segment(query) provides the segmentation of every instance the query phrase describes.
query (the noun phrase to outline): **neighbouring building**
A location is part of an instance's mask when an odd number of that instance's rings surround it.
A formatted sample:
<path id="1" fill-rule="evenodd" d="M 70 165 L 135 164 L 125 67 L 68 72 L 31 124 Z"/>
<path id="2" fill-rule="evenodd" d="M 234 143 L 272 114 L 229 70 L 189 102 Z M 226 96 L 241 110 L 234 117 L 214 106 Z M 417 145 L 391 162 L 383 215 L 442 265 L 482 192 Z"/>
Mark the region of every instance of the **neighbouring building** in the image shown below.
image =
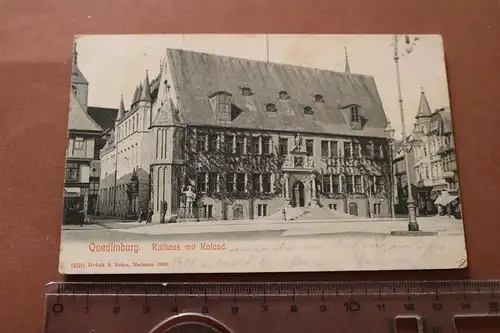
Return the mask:
<path id="1" fill-rule="evenodd" d="M 88 106 L 87 108 L 87 112 L 94 121 L 101 126 L 102 132 L 100 138 L 96 141 L 95 152 L 95 159 L 98 160 L 100 159 L 100 151 L 104 146 L 108 140 L 111 132 L 113 131 L 118 111 L 118 109 L 114 108 L 106 108 L 102 107 Z"/>
<path id="2" fill-rule="evenodd" d="M 419 201 L 425 202 L 426 212 L 431 213 L 440 212 L 441 208 L 450 204 L 458 206 L 458 177 L 456 173 L 456 166 L 450 108 L 441 108 L 431 112 L 427 99 L 422 89 L 419 108 L 414 126 L 413 136 L 413 140 L 415 160 L 415 168 L 418 185 L 425 188 L 427 190 L 419 192 Z"/>
<path id="3" fill-rule="evenodd" d="M 288 215 L 333 216 L 353 215 L 375 217 L 390 217 L 393 188 L 392 164 L 385 130 L 388 123 L 373 77 L 351 73 L 346 65 L 346 73 L 174 49 L 168 49 L 157 76 L 151 83 L 148 72 L 137 87 L 130 106 L 126 108 L 122 97 L 113 131 L 101 152 L 101 171 L 99 205 L 102 214 L 125 216 L 136 214 L 139 209 L 152 209 L 154 222 L 188 219 L 221 219 L 225 220 L 281 217 L 284 210 Z"/>
<path id="4" fill-rule="evenodd" d="M 401 143 L 396 150 L 393 162 L 394 164 L 394 170 L 396 190 L 395 210 L 396 214 L 408 214 L 408 208 L 407 204 L 408 200 L 408 177 L 406 167 L 406 158 L 408 158 L 409 166 L 409 176 L 412 192 L 412 196 L 416 203 L 417 207 L 417 214 L 426 214 L 427 209 L 426 206 L 426 201 L 422 202 L 422 197 L 426 196 L 419 193 L 424 193 L 428 190 L 424 187 L 418 185 L 415 167 L 415 155 L 413 146 L 409 144 L 408 156 Z M 412 143 L 412 135 L 407 136 L 407 142 Z"/>
<path id="5" fill-rule="evenodd" d="M 88 89 L 88 82 L 78 67 L 76 49 L 75 47 L 73 58 L 68 125 L 68 144 L 66 152 L 64 199 L 65 212 L 70 209 L 76 209 L 78 212 L 86 214 L 89 212 L 89 205 L 92 206 L 92 202 L 89 203 L 90 180 L 92 164 L 95 159 L 95 145 L 100 136 L 102 129 L 87 113 Z"/>
<path id="6" fill-rule="evenodd" d="M 457 169 L 455 143 L 454 143 L 451 113 L 449 108 L 443 108 L 436 111 L 433 116 L 432 126 L 431 128 L 441 137 L 440 144 L 437 148 L 436 154 L 440 156 L 441 164 L 440 169 L 443 171 L 441 175 L 447 184 L 446 190 L 442 190 L 434 203 L 440 206 L 445 206 L 449 204 L 453 206 L 453 210 L 457 211 L 461 214 L 458 173 Z"/>
<path id="7" fill-rule="evenodd" d="M 87 112 L 89 115 L 102 129 L 100 136 L 96 138 L 94 152 L 94 159 L 91 163 L 90 167 L 89 188 L 89 195 L 88 214 L 99 214 L 98 200 L 100 177 L 100 152 L 108 140 L 111 132 L 113 130 L 118 110 L 110 108 L 97 107 L 87 106 Z"/>

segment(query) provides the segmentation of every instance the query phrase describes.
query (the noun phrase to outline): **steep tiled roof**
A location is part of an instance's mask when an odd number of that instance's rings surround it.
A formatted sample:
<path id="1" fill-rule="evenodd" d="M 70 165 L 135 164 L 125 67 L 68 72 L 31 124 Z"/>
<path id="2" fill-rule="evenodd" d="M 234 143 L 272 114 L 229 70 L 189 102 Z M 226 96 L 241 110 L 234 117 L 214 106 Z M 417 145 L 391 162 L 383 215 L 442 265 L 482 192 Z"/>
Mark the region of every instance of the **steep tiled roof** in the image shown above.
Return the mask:
<path id="1" fill-rule="evenodd" d="M 440 114 L 442 119 L 443 129 L 442 127 L 443 133 L 451 133 L 453 132 L 452 119 L 451 112 L 449 108 L 445 108 L 440 110 Z"/>
<path id="2" fill-rule="evenodd" d="M 142 101 L 151 102 L 152 100 L 151 95 L 151 91 L 148 73 L 148 71 L 146 71 L 146 73 L 143 84 L 141 92 L 137 100 L 138 101 Z"/>
<path id="3" fill-rule="evenodd" d="M 132 104 L 136 103 L 138 95 L 139 90 L 139 86 L 136 86 L 136 88 L 134 92 L 134 96 L 133 96 L 131 104 Z"/>
<path id="4" fill-rule="evenodd" d="M 178 112 L 170 99 L 166 100 L 168 101 L 163 102 L 157 114 L 152 123 L 152 127 L 162 126 L 169 125 L 174 125 L 179 123 L 179 117 Z"/>
<path id="5" fill-rule="evenodd" d="M 157 92 L 160 84 L 160 74 L 158 74 L 157 77 L 152 80 L 150 84 L 150 94 L 152 100 L 156 99 Z M 140 96 L 141 96 L 143 88 L 142 89 L 143 81 L 141 81 L 137 86 L 134 92 L 133 98 L 131 103 L 132 105 L 138 102 Z"/>
<path id="6" fill-rule="evenodd" d="M 98 107 L 87 107 L 87 111 L 90 117 L 104 129 L 105 131 L 113 127 L 116 119 L 118 109 Z"/>
<path id="7" fill-rule="evenodd" d="M 121 121 L 124 118 L 125 114 L 125 109 L 123 100 L 123 96 L 122 94 L 118 110 L 116 119 L 117 121 Z"/>
<path id="8" fill-rule="evenodd" d="M 96 131 L 101 132 L 102 128 L 90 117 L 75 95 L 73 91 L 71 91 L 70 100 L 70 108 L 68 122 L 68 128 L 71 132 L 71 130 L 84 131 Z"/>
<path id="9" fill-rule="evenodd" d="M 78 67 L 74 62 L 72 65 L 72 75 L 71 82 L 75 84 L 88 84 L 88 82 Z"/>
<path id="10" fill-rule="evenodd" d="M 152 80 L 150 85 L 151 93 L 152 94 L 158 89 L 160 81 L 160 74 L 158 74 L 156 78 Z"/>
<path id="11" fill-rule="evenodd" d="M 424 91 L 422 88 L 420 99 L 419 106 L 417 114 L 415 118 L 425 117 L 429 117 L 431 116 L 431 112 L 429 104 Z"/>
<path id="12" fill-rule="evenodd" d="M 168 49 L 167 53 L 174 86 L 178 100 L 181 119 L 187 124 L 221 126 L 217 121 L 210 105 L 208 96 L 218 91 L 226 91 L 232 94 L 233 111 L 235 115 L 230 124 L 223 125 L 238 128 L 255 128 L 267 130 L 297 131 L 362 136 L 385 137 L 384 129 L 387 125 L 387 119 L 373 77 L 325 70 L 236 58 L 176 49 Z M 362 130 L 353 130 L 346 121 L 340 109 L 354 102 L 360 106 L 360 114 L 364 125 Z M 240 89 L 243 85 L 251 88 L 253 96 L 242 96 Z M 275 103 L 277 112 L 265 112 L 265 106 L 269 103 Z M 291 97 L 287 100 L 277 100 L 278 93 L 283 90 Z M 324 97 L 324 103 L 315 103 L 311 97 L 318 93 Z M 305 115 L 303 110 L 306 105 L 312 107 L 313 115 Z"/>
<path id="13" fill-rule="evenodd" d="M 394 142 L 393 151 L 393 160 L 399 160 L 405 157 L 406 153 L 404 149 L 403 140 L 397 140 Z M 407 141 L 410 153 L 413 149 L 413 145 L 412 142 L 413 140 L 412 135 L 408 135 L 407 137 Z"/>
<path id="14" fill-rule="evenodd" d="M 115 147 L 115 142 L 114 129 L 111 129 L 110 131 L 110 135 L 106 143 L 102 149 L 103 152 L 106 152 L 110 150 Z"/>
<path id="15" fill-rule="evenodd" d="M 402 140 L 394 140 L 393 147 L 393 151 L 395 152 L 399 151 L 399 150 L 402 146 L 403 143 Z"/>

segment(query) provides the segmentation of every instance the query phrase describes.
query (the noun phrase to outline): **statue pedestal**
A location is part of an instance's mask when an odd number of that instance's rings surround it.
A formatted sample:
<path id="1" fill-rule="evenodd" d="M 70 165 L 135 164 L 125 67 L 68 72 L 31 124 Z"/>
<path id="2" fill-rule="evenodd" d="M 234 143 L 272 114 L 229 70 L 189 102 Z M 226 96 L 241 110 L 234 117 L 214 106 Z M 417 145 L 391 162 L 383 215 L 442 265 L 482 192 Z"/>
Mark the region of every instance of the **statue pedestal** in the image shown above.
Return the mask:
<path id="1" fill-rule="evenodd" d="M 177 223 L 178 221 L 178 217 L 174 215 L 166 215 L 162 217 L 161 214 L 157 213 L 153 215 L 152 219 L 152 223 L 158 224 Z M 144 223 L 147 221 L 143 220 L 143 224 Z"/>
<path id="2" fill-rule="evenodd" d="M 199 220 L 193 213 L 189 212 L 181 219 L 178 219 L 178 222 L 198 222 Z"/>
<path id="3" fill-rule="evenodd" d="M 310 207 L 312 208 L 316 208 L 318 205 L 318 200 L 317 198 L 313 198 L 312 200 L 311 198 Z"/>

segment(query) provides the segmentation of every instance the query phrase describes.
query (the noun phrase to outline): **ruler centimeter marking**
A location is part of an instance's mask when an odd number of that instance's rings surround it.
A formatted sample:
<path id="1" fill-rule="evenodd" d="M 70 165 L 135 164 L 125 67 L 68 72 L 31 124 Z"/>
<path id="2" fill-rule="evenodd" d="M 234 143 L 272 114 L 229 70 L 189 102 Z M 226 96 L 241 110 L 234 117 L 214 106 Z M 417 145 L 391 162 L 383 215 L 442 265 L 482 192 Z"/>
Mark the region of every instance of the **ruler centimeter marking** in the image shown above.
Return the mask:
<path id="1" fill-rule="evenodd" d="M 414 320 L 416 332 L 444 333 L 455 332 L 457 318 L 500 318 L 500 281 L 399 281 L 395 282 L 333 282 L 211 283 L 53 283 L 46 286 L 46 333 L 88 332 L 103 333 L 119 331 L 125 333 L 139 332 L 152 333 L 176 332 L 183 333 L 186 325 L 199 324 L 212 332 L 225 333 L 249 333 L 257 330 L 266 333 L 286 331 L 292 333 L 310 330 L 318 332 L 358 332 L 392 333 L 398 330 L 394 323 L 403 320 Z"/>

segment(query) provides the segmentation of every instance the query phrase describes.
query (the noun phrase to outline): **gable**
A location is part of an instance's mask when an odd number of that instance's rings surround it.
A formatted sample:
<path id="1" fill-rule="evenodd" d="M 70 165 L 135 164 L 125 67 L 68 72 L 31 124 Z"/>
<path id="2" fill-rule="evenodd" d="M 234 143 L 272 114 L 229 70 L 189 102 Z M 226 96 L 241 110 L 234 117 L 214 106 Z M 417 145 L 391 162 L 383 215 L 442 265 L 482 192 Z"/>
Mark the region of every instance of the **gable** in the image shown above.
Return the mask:
<path id="1" fill-rule="evenodd" d="M 442 131 L 444 134 L 448 134 L 453 132 L 452 120 L 451 113 L 449 109 L 444 109 L 440 111 L 440 113 L 442 121 Z"/>
<path id="2" fill-rule="evenodd" d="M 362 75 L 335 72 L 326 70 L 229 57 L 175 49 L 167 49 L 167 56 L 173 80 L 173 86 L 178 97 L 180 116 L 184 123 L 194 125 L 225 126 L 280 131 L 301 131 L 305 132 L 377 137 L 385 137 L 384 129 L 388 124 L 373 77 Z M 214 116 L 209 97 L 218 91 L 223 91 L 232 94 L 232 113 L 236 115 L 229 124 L 220 124 Z M 359 105 L 363 125 L 361 130 L 354 130 L 342 114 L 342 110 L 346 105 Z M 248 87 L 253 92 L 249 97 L 241 94 L 241 87 Z M 276 106 L 276 112 L 266 112 L 266 106 L 269 102 Z M 277 98 L 283 90 L 289 97 L 285 100 Z M 314 100 L 314 95 L 322 95 L 322 103 Z M 312 113 L 303 114 L 306 107 L 311 107 Z"/>
<path id="3" fill-rule="evenodd" d="M 102 128 L 89 116 L 75 95 L 73 91 L 71 91 L 70 98 L 70 106 L 68 122 L 68 130 L 89 131 L 94 131 L 101 132 Z"/>
<path id="4" fill-rule="evenodd" d="M 119 110 L 111 108 L 93 107 L 88 107 L 87 112 L 90 117 L 105 130 L 109 130 L 109 129 L 114 127 L 114 126 L 118 111 Z"/>
<path id="5" fill-rule="evenodd" d="M 88 82 L 78 67 L 78 66 L 73 63 L 72 68 L 72 75 L 71 82 L 74 84 L 88 84 Z"/>

